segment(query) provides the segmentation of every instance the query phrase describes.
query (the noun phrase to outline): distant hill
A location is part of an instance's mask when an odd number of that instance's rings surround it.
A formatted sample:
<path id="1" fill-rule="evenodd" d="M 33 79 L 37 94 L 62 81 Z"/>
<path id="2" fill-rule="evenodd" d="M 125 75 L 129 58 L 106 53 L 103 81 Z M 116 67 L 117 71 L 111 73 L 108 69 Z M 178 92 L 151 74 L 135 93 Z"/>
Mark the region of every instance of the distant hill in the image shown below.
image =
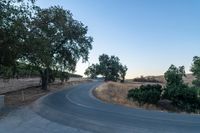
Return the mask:
<path id="1" fill-rule="evenodd" d="M 191 74 L 186 74 L 186 77 L 183 78 L 185 83 L 188 83 L 190 86 L 192 83 L 192 81 L 196 78 Z M 146 77 L 151 77 L 156 78 L 154 79 L 160 82 L 165 83 L 166 83 L 165 78 L 164 80 L 164 75 L 160 75 L 162 76 L 148 76 Z"/>
<path id="2" fill-rule="evenodd" d="M 147 76 L 143 77 L 143 76 L 132 79 L 128 79 L 125 81 L 130 82 L 134 82 L 132 81 L 137 82 L 144 82 L 157 83 L 161 83 L 165 84 L 166 82 L 164 78 L 164 75 L 159 75 L 161 76 Z M 186 77 L 183 78 L 184 82 L 190 85 L 192 85 L 192 81 L 196 78 L 191 74 L 186 74 Z"/>

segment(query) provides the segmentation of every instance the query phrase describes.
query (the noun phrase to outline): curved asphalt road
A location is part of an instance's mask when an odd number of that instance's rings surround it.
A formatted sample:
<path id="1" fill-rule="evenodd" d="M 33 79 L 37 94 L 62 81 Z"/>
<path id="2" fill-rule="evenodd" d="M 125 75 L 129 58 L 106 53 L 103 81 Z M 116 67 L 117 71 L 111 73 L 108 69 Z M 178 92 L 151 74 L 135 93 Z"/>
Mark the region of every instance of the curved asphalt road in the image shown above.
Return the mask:
<path id="1" fill-rule="evenodd" d="M 92 95 L 91 90 L 101 84 L 100 82 L 93 82 L 91 83 L 86 83 L 76 86 L 72 87 L 71 89 L 63 90 L 47 96 L 39 100 L 33 107 L 34 111 L 41 116 L 49 120 L 65 125 L 80 129 L 85 130 L 96 133 L 200 133 L 200 116 L 196 115 L 192 115 L 171 113 L 155 111 L 149 111 L 141 109 L 133 109 L 125 107 L 119 105 L 115 105 L 102 102 L 98 100 Z"/>

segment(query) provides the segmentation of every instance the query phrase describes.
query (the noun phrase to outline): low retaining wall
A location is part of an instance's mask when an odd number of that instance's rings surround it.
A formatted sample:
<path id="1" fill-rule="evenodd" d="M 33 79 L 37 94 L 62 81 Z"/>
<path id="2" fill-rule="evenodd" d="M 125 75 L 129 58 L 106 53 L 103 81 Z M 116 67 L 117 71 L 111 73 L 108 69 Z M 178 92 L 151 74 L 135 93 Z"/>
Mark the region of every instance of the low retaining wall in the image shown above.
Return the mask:
<path id="1" fill-rule="evenodd" d="M 1 110 L 4 106 L 4 95 L 0 95 L 0 108 Z"/>

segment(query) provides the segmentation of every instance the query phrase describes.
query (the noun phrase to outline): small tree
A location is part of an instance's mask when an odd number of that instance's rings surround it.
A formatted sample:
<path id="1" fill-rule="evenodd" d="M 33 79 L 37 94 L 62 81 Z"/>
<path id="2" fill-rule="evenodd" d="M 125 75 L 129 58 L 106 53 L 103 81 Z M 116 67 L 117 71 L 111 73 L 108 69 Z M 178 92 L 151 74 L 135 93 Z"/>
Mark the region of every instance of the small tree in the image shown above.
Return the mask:
<path id="1" fill-rule="evenodd" d="M 126 65 L 125 66 L 121 65 L 120 66 L 119 73 L 121 78 L 121 82 L 124 83 L 125 79 L 126 73 L 128 69 Z"/>
<path id="2" fill-rule="evenodd" d="M 177 87 L 175 86 L 180 86 L 184 83 L 183 81 L 183 77 L 186 76 L 185 71 L 185 70 L 184 66 L 180 66 L 179 68 L 175 67 L 177 66 L 171 65 L 167 71 L 167 73 L 166 71 L 164 75 L 166 82 L 167 80 L 167 85 L 165 86 L 172 86 Z"/>
<path id="3" fill-rule="evenodd" d="M 185 71 L 183 66 L 182 66 L 178 68 L 173 65 L 172 65 L 165 74 L 165 78 L 167 82 L 166 86 L 164 89 L 164 91 L 163 98 L 171 100 L 173 105 L 174 105 L 180 109 L 190 112 L 195 112 L 199 110 L 200 100 L 198 96 L 198 89 L 193 87 L 190 87 L 186 84 L 184 84 L 183 78 L 185 75 Z"/>
<path id="4" fill-rule="evenodd" d="M 193 74 L 195 77 L 196 78 L 193 82 L 193 83 L 196 87 L 200 87 L 200 57 L 196 56 L 193 58 L 193 63 L 191 69 L 191 70 L 193 73 Z"/>
<path id="5" fill-rule="evenodd" d="M 163 98 L 165 98 L 171 100 L 173 100 L 173 97 L 175 93 L 176 89 L 183 88 L 187 88 L 187 84 L 186 86 L 183 81 L 183 76 L 187 76 L 185 75 L 185 71 L 184 66 L 180 66 L 179 68 L 175 67 L 177 66 L 171 65 L 167 71 L 165 72 L 164 76 L 167 83 L 166 84 L 166 88 L 165 86 L 164 91 Z"/>
<path id="6" fill-rule="evenodd" d="M 95 79 L 97 77 L 98 73 L 98 64 L 94 65 L 96 64 L 93 64 L 87 68 L 84 74 L 93 79 Z"/>

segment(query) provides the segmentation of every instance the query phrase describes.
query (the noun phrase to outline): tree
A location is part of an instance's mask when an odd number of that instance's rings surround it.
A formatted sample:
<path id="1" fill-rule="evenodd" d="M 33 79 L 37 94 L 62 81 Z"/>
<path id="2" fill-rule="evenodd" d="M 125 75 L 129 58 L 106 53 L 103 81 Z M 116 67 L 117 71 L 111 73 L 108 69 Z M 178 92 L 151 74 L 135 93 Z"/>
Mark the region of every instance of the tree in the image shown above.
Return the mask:
<path id="1" fill-rule="evenodd" d="M 105 77 L 105 81 L 110 81 L 108 80 L 115 81 L 119 80 L 119 71 L 120 65 L 119 61 L 120 61 L 118 57 L 113 56 L 109 57 L 108 55 L 104 54 L 100 56 L 99 57 L 99 73 Z"/>
<path id="2" fill-rule="evenodd" d="M 165 86 L 164 91 L 163 98 L 165 98 L 171 100 L 177 99 L 176 98 L 175 94 L 180 92 L 179 90 L 184 88 L 188 88 L 188 87 L 185 83 L 184 85 L 183 76 L 187 76 L 185 75 L 185 71 L 184 66 L 180 66 L 179 68 L 175 67 L 177 66 L 171 65 L 167 71 L 165 72 L 164 76 L 167 83 L 166 84 L 166 88 Z"/>
<path id="3" fill-rule="evenodd" d="M 70 71 L 74 72 L 78 60 L 82 59 L 83 62 L 87 61 L 89 52 L 92 48 L 91 42 L 92 44 L 93 38 L 87 35 L 88 28 L 84 24 L 77 20 L 73 19 L 71 12 L 62 8 L 58 6 L 54 6 L 49 8 L 43 9 L 32 4 L 36 0 L 28 0 L 32 2 L 27 3 L 26 5 L 27 1 L 19 0 L 2 0 L 0 3 L 0 44 L 0 73 L 5 67 L 9 67 L 7 68 L 13 67 L 12 70 L 15 70 L 17 61 L 25 64 L 30 65 L 39 70 L 41 75 L 42 81 L 42 87 L 45 91 L 47 88 L 48 81 L 53 81 L 50 79 L 52 76 L 51 71 L 56 70 L 63 72 Z"/>
<path id="4" fill-rule="evenodd" d="M 121 65 L 120 66 L 119 73 L 121 78 L 121 82 L 124 83 L 125 79 L 126 73 L 128 69 L 126 65 L 125 66 Z"/>
<path id="5" fill-rule="evenodd" d="M 119 58 L 115 56 L 109 56 L 111 57 L 107 56 L 109 55 L 103 54 L 99 56 L 99 64 L 94 65 L 93 63 L 86 71 L 85 74 L 88 74 L 93 77 L 94 76 L 96 76 L 100 74 L 100 75 L 104 76 L 106 82 L 107 81 L 115 81 L 122 80 L 120 81 L 124 82 L 127 69 L 127 67 L 122 65 Z"/>
<path id="6" fill-rule="evenodd" d="M 180 109 L 186 111 L 191 112 L 195 112 L 199 110 L 200 100 L 198 96 L 198 91 L 199 89 L 194 87 L 190 87 L 186 84 L 184 83 L 183 78 L 185 76 L 185 71 L 184 66 L 182 66 L 178 68 L 173 65 L 171 65 L 171 66 L 165 74 L 165 78 L 167 82 L 165 89 L 164 87 L 164 92 L 162 96 L 165 99 L 171 100 L 173 105 L 174 105 Z"/>
<path id="7" fill-rule="evenodd" d="M 196 87 L 200 87 L 200 57 L 196 56 L 193 58 L 193 63 L 191 69 L 191 70 L 193 73 L 193 74 L 195 77 L 196 78 L 193 82 L 193 83 Z"/>
<path id="8" fill-rule="evenodd" d="M 84 24 L 78 21 L 73 19 L 71 12 L 62 8 L 58 6 L 54 6 L 46 9 L 37 8 L 37 11 L 30 26 L 30 30 L 29 37 L 26 44 L 27 44 L 26 49 L 28 54 L 25 57 L 25 61 L 26 61 L 33 65 L 41 67 L 40 71 L 42 79 L 42 87 L 45 91 L 47 88 L 49 74 L 49 70 L 56 68 L 61 71 L 74 71 L 78 60 L 81 58 L 83 62 L 87 61 L 89 52 L 92 48 L 91 44 L 93 40 L 92 37 L 86 35 L 88 30 L 87 26 L 84 26 Z"/>
<path id="9" fill-rule="evenodd" d="M 95 79 L 97 77 L 98 73 L 98 64 L 93 64 L 87 68 L 84 74 L 93 79 Z"/>
<path id="10" fill-rule="evenodd" d="M 167 71 L 166 71 L 164 75 L 165 79 L 167 82 L 167 86 L 175 86 L 173 87 L 179 86 L 183 84 L 183 77 L 184 77 L 186 76 L 185 71 L 185 70 L 184 66 L 180 66 L 179 68 L 175 67 L 177 66 L 171 65 Z"/>

